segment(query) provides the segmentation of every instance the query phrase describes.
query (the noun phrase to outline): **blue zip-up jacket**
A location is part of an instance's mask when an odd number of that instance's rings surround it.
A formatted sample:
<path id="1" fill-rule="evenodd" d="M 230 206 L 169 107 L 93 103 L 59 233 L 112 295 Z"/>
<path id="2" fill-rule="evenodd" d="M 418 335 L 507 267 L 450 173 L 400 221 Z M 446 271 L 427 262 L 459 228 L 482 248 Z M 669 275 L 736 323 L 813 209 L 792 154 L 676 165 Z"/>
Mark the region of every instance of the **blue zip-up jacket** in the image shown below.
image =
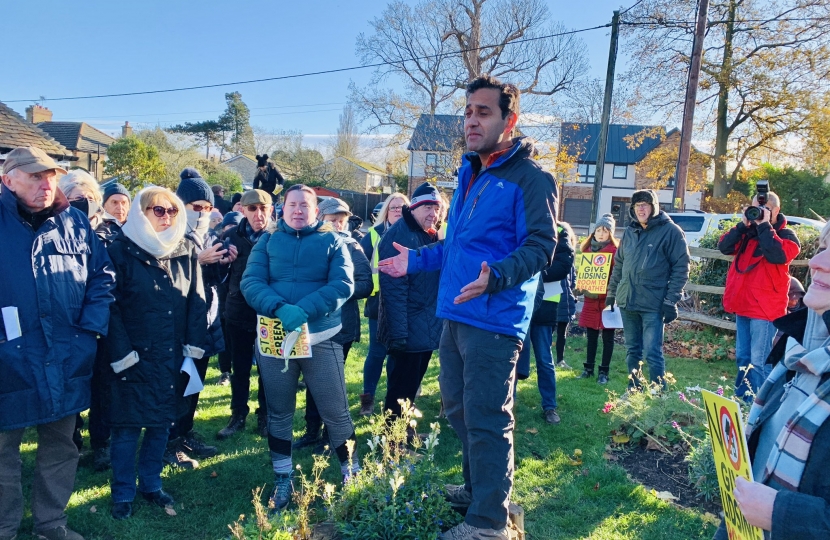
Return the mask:
<path id="1" fill-rule="evenodd" d="M 57 189 L 54 205 L 50 215 L 37 230 L 21 216 L 16 195 L 4 186 L 0 195 L 0 272 L 4 283 L 0 288 L 0 307 L 17 307 L 22 336 L 8 341 L 0 320 L 0 431 L 52 422 L 87 409 L 90 405 L 90 386 L 97 345 L 96 335 L 107 335 L 115 278 L 109 256 L 83 213 L 69 205 L 64 195 Z"/>
<path id="2" fill-rule="evenodd" d="M 441 269 L 437 310 L 437 317 L 459 322 L 489 331 L 524 339 L 530 322 L 540 271 L 551 263 L 557 240 L 556 224 L 557 188 L 553 177 L 532 158 L 535 152 L 532 142 L 522 138 L 515 140 L 512 148 L 484 170 L 476 152 L 463 155 L 458 185 L 449 210 L 446 237 L 444 241 L 410 252 L 408 273 Z M 462 288 L 477 279 L 485 260 L 492 271 L 486 293 L 463 304 L 452 303 Z"/>
<path id="3" fill-rule="evenodd" d="M 316 334 L 341 326 L 341 308 L 354 292 L 353 265 L 346 243 L 330 224 L 321 221 L 297 231 L 289 226 L 281 219 L 274 234 L 265 233 L 256 243 L 248 258 L 247 265 L 240 284 L 241 291 L 248 304 L 260 315 L 275 318 L 277 309 L 286 303 L 295 305 L 303 309 L 308 315 L 309 333 Z"/>

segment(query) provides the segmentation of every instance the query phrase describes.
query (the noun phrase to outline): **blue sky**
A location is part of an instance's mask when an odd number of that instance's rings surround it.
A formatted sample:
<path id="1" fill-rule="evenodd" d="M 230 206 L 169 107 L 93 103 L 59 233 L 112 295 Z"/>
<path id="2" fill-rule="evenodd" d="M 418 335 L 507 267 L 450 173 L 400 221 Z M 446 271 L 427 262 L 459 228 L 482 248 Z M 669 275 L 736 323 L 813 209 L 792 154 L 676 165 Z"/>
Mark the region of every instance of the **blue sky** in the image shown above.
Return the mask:
<path id="1" fill-rule="evenodd" d="M 228 1 L 143 0 L 139 1 L 86 0 L 71 2 L 59 0 L 31 0 L 7 3 L 3 9 L 3 38 L 6 48 L 18 53 L 5 55 L 0 99 L 22 114 L 29 102 L 8 103 L 12 100 L 46 98 L 45 105 L 54 112 L 54 120 L 85 121 L 105 131 L 114 131 L 128 119 L 132 125 L 156 125 L 215 118 L 225 108 L 224 93 L 237 90 L 251 109 L 251 124 L 268 128 L 299 130 L 309 136 L 335 133 L 350 79 L 362 85 L 368 79 L 371 69 L 288 80 L 164 94 L 71 101 L 47 101 L 57 97 L 117 93 L 231 82 L 355 66 L 359 64 L 353 49 L 358 33 L 369 30 L 368 20 L 381 14 L 386 3 L 382 0 Z M 585 0 L 581 2 L 547 0 L 553 17 L 573 29 L 610 22 L 612 11 L 620 7 L 620 0 Z M 610 31 L 604 29 L 581 34 L 588 47 L 593 76 L 604 77 Z"/>

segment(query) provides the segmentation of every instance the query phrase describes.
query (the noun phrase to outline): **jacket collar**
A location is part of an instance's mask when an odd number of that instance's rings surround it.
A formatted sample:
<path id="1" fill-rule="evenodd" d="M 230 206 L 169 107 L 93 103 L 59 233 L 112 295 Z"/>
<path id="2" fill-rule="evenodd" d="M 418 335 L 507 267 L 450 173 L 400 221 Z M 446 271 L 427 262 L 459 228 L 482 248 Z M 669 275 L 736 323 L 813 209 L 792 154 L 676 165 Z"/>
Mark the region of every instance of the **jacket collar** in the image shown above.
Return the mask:
<path id="1" fill-rule="evenodd" d="M 487 168 L 490 169 L 498 167 L 504 164 L 518 156 L 516 159 L 521 159 L 528 156 L 532 156 L 536 151 L 535 147 L 531 139 L 527 137 L 518 137 L 513 139 L 513 147 Z M 471 165 L 476 173 L 480 172 L 482 165 L 480 157 L 477 152 L 469 152 L 463 156 L 463 160 L 467 160 Z"/>
<path id="2" fill-rule="evenodd" d="M 660 210 L 658 214 L 649 218 L 646 229 L 645 230 L 637 219 L 632 219 L 628 226 L 638 231 L 649 230 L 658 226 L 663 225 L 671 220 L 667 214 L 664 211 Z"/>
<path id="3" fill-rule="evenodd" d="M 307 226 L 299 230 L 294 229 L 287 225 L 284 219 L 280 219 L 277 229 L 281 232 L 288 234 L 300 236 L 306 236 L 318 232 L 328 232 L 335 231 L 333 227 L 327 222 L 319 220 L 313 225 Z"/>
<path id="4" fill-rule="evenodd" d="M 0 203 L 4 206 L 14 215 L 19 215 L 18 212 L 19 199 L 16 194 L 5 186 L 0 191 Z M 53 203 L 49 217 L 54 217 L 70 208 L 70 204 L 63 193 L 60 189 L 56 189 Z"/>

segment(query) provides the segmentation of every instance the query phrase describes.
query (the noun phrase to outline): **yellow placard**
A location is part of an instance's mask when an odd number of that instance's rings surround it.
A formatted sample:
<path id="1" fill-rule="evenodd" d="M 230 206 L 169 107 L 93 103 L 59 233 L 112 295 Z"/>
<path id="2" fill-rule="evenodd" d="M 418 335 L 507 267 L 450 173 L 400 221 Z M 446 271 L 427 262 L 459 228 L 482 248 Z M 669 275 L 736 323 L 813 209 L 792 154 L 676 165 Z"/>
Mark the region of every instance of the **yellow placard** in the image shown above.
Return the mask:
<path id="1" fill-rule="evenodd" d="M 753 478 L 739 405 L 734 401 L 704 390 L 703 396 L 720 490 L 727 532 L 729 540 L 764 540 L 763 531 L 759 528 L 750 525 L 738 508 L 733 492 L 736 478 L 740 475 L 751 482 Z"/>
<path id="2" fill-rule="evenodd" d="M 577 256 L 577 276 L 575 288 L 581 290 L 596 294 L 605 294 L 610 275 L 611 263 L 613 258 L 613 254 L 605 252 L 598 253 L 582 253 Z"/>
<path id="3" fill-rule="evenodd" d="M 283 358 L 282 344 L 286 336 L 286 333 L 280 320 L 259 315 L 257 317 L 257 346 L 261 356 L 276 358 Z M 309 358 L 312 356 L 311 351 L 310 338 L 307 324 L 304 324 L 300 335 L 295 344 L 288 359 L 299 358 Z"/>

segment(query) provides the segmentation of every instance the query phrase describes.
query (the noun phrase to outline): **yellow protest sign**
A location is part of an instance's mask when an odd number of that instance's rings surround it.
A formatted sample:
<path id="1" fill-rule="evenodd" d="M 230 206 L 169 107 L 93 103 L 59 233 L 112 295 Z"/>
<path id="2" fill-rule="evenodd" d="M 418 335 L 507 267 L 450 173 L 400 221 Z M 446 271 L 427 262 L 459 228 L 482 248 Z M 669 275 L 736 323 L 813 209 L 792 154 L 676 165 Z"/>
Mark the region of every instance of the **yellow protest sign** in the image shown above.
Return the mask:
<path id="1" fill-rule="evenodd" d="M 596 294 L 605 294 L 610 275 L 610 271 L 613 254 L 602 252 L 600 253 L 582 253 L 577 256 L 577 276 L 575 288 L 581 290 Z"/>
<path id="2" fill-rule="evenodd" d="M 729 540 L 764 540 L 763 531 L 749 524 L 739 509 L 733 494 L 736 477 L 741 476 L 749 481 L 753 481 L 752 473 L 739 405 L 735 402 L 711 392 L 703 390 L 703 396 L 720 490 L 727 532 Z"/>
<path id="3" fill-rule="evenodd" d="M 257 315 L 257 345 L 260 355 L 275 358 L 283 358 L 282 344 L 286 337 L 286 333 L 280 320 Z M 289 358 L 309 358 L 312 356 L 311 351 L 310 338 L 307 324 L 304 324 L 300 335 L 293 348 Z"/>

